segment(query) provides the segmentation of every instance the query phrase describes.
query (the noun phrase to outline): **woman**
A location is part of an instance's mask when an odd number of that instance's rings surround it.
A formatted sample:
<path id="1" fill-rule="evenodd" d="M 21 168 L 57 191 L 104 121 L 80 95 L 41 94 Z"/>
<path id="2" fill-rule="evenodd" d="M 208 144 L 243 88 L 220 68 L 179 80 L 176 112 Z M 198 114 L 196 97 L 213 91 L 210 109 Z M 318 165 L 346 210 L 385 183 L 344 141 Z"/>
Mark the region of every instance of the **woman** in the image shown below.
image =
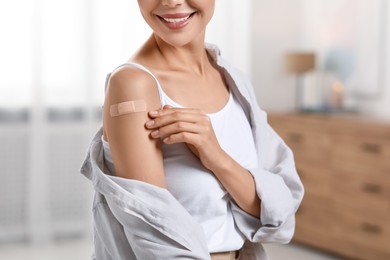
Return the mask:
<path id="1" fill-rule="evenodd" d="M 94 205 L 95 231 L 95 259 L 178 259 L 213 259 L 267 259 L 260 243 L 267 242 L 286 243 L 292 238 L 294 227 L 294 214 L 302 198 L 303 188 L 295 170 L 292 153 L 267 124 L 264 113 L 258 108 L 254 94 L 248 81 L 222 59 L 216 47 L 205 45 L 205 29 L 214 12 L 214 0 L 139 0 L 138 4 L 145 20 L 153 31 L 152 35 L 129 62 L 119 67 L 108 77 L 104 110 L 103 129 L 92 144 L 82 172 L 94 182 L 96 193 Z"/>

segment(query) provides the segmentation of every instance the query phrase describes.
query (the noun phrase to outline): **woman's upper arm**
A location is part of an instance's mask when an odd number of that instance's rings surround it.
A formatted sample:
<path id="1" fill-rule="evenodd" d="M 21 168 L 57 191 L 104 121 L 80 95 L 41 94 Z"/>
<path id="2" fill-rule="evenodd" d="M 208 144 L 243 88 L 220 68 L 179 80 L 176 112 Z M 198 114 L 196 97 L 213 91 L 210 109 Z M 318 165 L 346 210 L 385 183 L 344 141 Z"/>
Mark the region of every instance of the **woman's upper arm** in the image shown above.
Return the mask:
<path id="1" fill-rule="evenodd" d="M 104 116 L 103 121 L 105 137 L 109 144 L 114 164 L 116 176 L 146 182 L 161 187 L 166 187 L 165 180 L 160 140 L 155 140 L 150 137 L 150 131 L 145 128 L 145 124 L 149 119 L 148 112 L 152 110 L 156 110 L 160 108 L 160 102 L 159 95 L 155 80 L 147 73 L 138 69 L 129 67 L 124 67 L 113 73 L 109 81 L 104 106 Z M 131 112 L 114 116 L 110 114 L 110 110 L 111 106 L 124 102 L 133 101 L 138 101 L 146 105 L 145 111 Z"/>

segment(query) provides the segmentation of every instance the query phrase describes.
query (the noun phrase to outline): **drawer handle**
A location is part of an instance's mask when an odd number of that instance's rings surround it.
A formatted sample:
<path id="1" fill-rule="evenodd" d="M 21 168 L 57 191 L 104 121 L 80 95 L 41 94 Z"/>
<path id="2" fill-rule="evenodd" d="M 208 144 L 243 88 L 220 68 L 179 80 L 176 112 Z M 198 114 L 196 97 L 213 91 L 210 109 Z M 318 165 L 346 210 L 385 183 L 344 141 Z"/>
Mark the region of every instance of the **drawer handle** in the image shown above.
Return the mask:
<path id="1" fill-rule="evenodd" d="M 382 190 L 380 185 L 376 184 L 368 183 L 364 183 L 362 186 L 362 190 L 365 192 L 373 194 L 380 194 Z"/>
<path id="2" fill-rule="evenodd" d="M 366 143 L 362 144 L 362 150 L 365 152 L 370 153 L 377 154 L 381 153 L 381 146 L 379 144 L 369 143 Z"/>
<path id="3" fill-rule="evenodd" d="M 364 232 L 372 234 L 378 234 L 382 233 L 382 230 L 380 226 L 373 224 L 365 222 L 361 224 L 361 228 Z"/>
<path id="4" fill-rule="evenodd" d="M 292 142 L 298 143 L 302 141 L 303 138 L 301 134 L 297 133 L 289 133 L 288 137 L 288 141 L 289 140 Z"/>
<path id="5" fill-rule="evenodd" d="M 301 205 L 296 212 L 297 217 L 298 216 L 302 216 L 301 215 L 305 214 L 305 210 L 306 210 L 304 206 Z"/>

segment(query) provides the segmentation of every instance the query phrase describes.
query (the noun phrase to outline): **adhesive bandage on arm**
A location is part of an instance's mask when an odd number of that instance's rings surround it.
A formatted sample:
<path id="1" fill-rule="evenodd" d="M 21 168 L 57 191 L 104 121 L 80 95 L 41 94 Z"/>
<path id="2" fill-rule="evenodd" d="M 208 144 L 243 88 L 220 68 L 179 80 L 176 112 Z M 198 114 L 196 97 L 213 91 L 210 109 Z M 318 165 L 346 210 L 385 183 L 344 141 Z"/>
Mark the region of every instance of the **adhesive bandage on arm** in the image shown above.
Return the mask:
<path id="1" fill-rule="evenodd" d="M 121 116 L 122 115 L 146 111 L 146 104 L 145 100 L 136 100 L 132 101 L 129 101 L 123 102 L 116 104 L 110 106 L 110 113 L 111 117 Z"/>

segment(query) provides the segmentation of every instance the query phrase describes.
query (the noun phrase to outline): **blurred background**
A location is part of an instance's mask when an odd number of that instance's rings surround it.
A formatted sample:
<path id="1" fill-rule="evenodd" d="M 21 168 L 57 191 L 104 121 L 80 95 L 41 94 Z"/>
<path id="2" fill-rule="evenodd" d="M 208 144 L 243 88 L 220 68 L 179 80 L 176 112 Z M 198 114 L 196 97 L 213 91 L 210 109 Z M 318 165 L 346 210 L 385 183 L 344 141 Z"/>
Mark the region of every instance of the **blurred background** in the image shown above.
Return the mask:
<path id="1" fill-rule="evenodd" d="M 261 107 L 269 113 L 269 122 L 295 152 L 298 170 L 306 189 L 306 195 L 297 217 L 297 231 L 292 244 L 288 246 L 265 245 L 272 259 L 390 259 L 390 82 L 389 21 L 390 5 L 387 0 L 254 0 L 238 1 L 216 0 L 216 14 L 207 30 L 207 41 L 218 45 L 224 56 L 251 78 Z M 101 124 L 101 108 L 104 96 L 104 85 L 106 74 L 125 61 L 151 33 L 139 13 L 136 1 L 120 0 L 113 1 L 101 0 L 13 0 L 0 3 L 0 207 L 0 259 L 88 259 L 92 251 L 92 187 L 79 171 L 91 139 Z"/>

